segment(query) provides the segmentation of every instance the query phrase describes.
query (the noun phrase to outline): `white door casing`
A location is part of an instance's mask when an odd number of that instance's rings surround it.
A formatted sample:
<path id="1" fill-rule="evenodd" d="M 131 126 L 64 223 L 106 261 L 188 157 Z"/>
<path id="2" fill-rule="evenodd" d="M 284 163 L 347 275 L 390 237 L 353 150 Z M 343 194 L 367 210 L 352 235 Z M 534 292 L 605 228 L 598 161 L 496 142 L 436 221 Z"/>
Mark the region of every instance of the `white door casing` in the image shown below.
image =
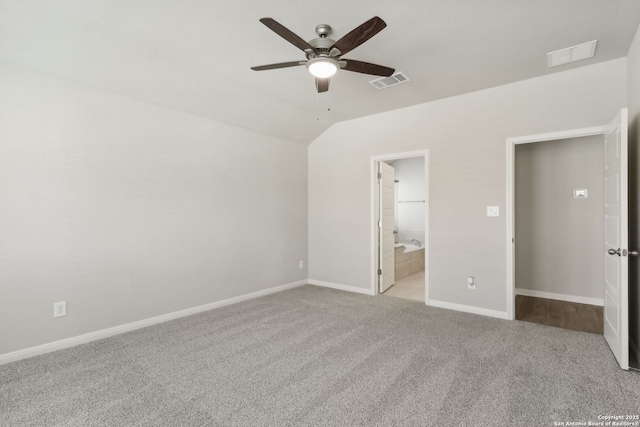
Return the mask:
<path id="1" fill-rule="evenodd" d="M 608 126 L 605 132 L 605 240 L 603 255 L 605 259 L 604 324 L 604 336 L 622 369 L 629 369 L 628 320 L 628 195 L 627 181 L 628 177 L 627 142 L 627 109 L 622 109 Z"/>
<path id="2" fill-rule="evenodd" d="M 380 270 L 379 279 L 379 292 L 381 293 L 385 291 L 395 283 L 395 240 L 394 236 L 395 210 L 395 189 L 394 168 L 386 163 L 379 161 L 379 185 L 380 193 L 379 230 L 379 266 Z"/>

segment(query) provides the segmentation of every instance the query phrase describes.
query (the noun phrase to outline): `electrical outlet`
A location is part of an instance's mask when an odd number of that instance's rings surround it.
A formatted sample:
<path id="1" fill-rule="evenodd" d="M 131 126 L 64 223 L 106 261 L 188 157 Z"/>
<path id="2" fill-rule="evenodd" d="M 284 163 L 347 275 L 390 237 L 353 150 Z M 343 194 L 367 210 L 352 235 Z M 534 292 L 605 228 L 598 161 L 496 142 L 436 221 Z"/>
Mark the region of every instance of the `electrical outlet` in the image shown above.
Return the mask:
<path id="1" fill-rule="evenodd" d="M 58 302 L 54 303 L 54 318 L 59 317 L 66 316 L 66 301 L 61 301 L 63 302 Z"/>
<path id="2" fill-rule="evenodd" d="M 299 269 L 303 269 L 304 267 L 304 262 L 305 261 L 301 260 L 299 262 Z"/>
<path id="3" fill-rule="evenodd" d="M 468 276 L 467 282 L 468 286 L 468 289 L 476 289 L 476 285 L 474 276 Z"/>

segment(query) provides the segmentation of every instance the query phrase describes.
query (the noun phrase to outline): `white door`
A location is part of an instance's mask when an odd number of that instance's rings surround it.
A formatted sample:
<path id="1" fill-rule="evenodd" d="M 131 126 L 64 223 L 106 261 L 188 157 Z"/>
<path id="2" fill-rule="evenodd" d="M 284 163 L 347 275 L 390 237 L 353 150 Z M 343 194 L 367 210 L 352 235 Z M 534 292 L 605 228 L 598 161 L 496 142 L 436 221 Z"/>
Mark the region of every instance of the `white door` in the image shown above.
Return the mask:
<path id="1" fill-rule="evenodd" d="M 604 323 L 604 336 L 621 367 L 629 370 L 628 325 L 628 203 L 627 177 L 628 173 L 627 152 L 627 109 L 622 109 L 608 126 L 605 135 L 605 246 L 604 250 L 605 264 Z"/>
<path id="2" fill-rule="evenodd" d="M 379 292 L 381 293 L 385 291 L 395 283 L 395 240 L 394 236 L 395 210 L 395 189 L 394 168 L 383 162 L 379 162 L 379 175 L 378 173 L 380 194 L 379 231 Z"/>

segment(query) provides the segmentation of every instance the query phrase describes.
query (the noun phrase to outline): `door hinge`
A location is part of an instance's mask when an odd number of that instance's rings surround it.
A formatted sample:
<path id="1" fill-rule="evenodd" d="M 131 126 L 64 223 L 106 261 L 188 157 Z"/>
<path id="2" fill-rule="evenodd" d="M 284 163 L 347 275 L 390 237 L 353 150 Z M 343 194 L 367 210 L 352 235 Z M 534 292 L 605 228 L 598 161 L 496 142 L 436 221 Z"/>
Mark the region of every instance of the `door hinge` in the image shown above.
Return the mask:
<path id="1" fill-rule="evenodd" d="M 382 179 L 382 173 L 380 172 L 378 172 L 377 177 L 379 180 Z"/>
<path id="2" fill-rule="evenodd" d="M 381 276 L 382 274 L 382 270 L 380 269 L 378 269 L 378 275 Z"/>
<path id="3" fill-rule="evenodd" d="M 382 222 L 380 219 L 378 222 L 378 227 L 381 228 L 382 226 Z"/>

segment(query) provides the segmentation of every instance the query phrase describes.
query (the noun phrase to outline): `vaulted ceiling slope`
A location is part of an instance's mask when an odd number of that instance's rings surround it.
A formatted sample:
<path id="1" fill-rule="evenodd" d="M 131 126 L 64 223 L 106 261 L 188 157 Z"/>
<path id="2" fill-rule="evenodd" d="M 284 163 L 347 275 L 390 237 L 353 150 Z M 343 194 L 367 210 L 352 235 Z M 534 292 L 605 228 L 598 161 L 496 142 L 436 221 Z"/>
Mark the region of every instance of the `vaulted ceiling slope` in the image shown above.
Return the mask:
<path id="1" fill-rule="evenodd" d="M 334 123 L 626 56 L 640 20 L 640 0 L 405 0 L 399 1 L 377 0 L 301 2 L 286 0 L 247 1 L 65 0 L 0 0 L 0 59 L 73 80 L 103 90 L 209 118 L 284 139 L 309 143 Z M 302 67 L 256 72 L 250 66 L 305 59 L 303 53 L 261 24 L 258 19 L 270 16 L 307 41 L 316 37 L 314 30 L 317 24 L 330 24 L 335 40 L 375 15 L 387 22 L 388 27 L 348 55 L 356 59 L 392 67 L 411 78 L 409 83 L 380 90 L 367 83 L 376 77 L 342 71 L 332 78 L 330 92 L 317 95 L 312 76 Z M 598 39 L 595 58 L 548 69 L 545 53 Z"/>

